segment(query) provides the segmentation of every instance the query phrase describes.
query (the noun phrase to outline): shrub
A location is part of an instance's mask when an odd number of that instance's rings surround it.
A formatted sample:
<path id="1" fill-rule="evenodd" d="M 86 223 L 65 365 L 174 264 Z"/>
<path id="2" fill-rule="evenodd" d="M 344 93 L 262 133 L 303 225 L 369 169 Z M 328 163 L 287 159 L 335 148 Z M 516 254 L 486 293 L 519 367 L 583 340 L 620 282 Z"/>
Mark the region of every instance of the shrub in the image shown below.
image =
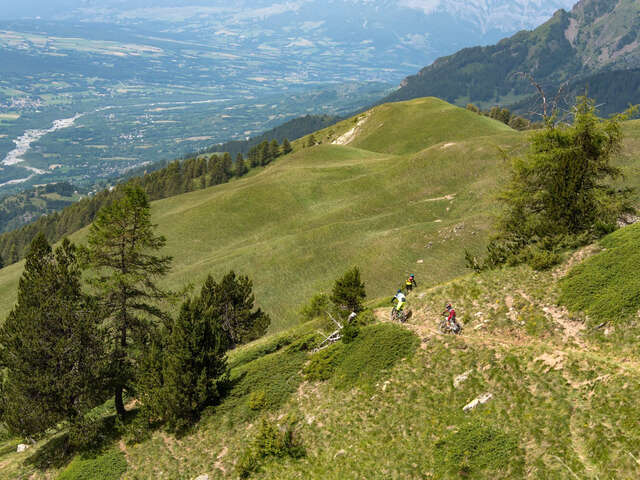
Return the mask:
<path id="1" fill-rule="evenodd" d="M 245 449 L 238 462 L 237 467 L 238 472 L 241 478 L 247 478 L 253 473 L 259 470 L 263 462 L 270 458 L 299 458 L 305 455 L 304 450 L 295 433 L 295 420 L 291 420 L 282 428 L 273 422 L 262 419 L 255 437 L 247 449 Z"/>
<path id="2" fill-rule="evenodd" d="M 413 355 L 419 341 L 415 335 L 406 329 L 396 325 L 384 324 L 377 324 L 360 329 L 360 333 L 350 344 L 340 343 L 332 346 L 315 354 L 305 368 L 303 372 L 308 381 L 323 381 L 331 379 L 337 388 L 349 388 L 355 385 L 365 389 L 370 388 L 401 359 Z"/>
<path id="3" fill-rule="evenodd" d="M 522 451 L 519 447 L 517 437 L 507 433 L 481 420 L 472 420 L 460 427 L 459 431 L 449 433 L 441 440 L 436 443 L 435 460 L 435 469 L 442 476 L 455 476 L 475 478 L 489 478 L 492 472 L 499 473 L 510 472 L 510 478 L 520 478 L 523 473 L 524 460 Z"/>
<path id="4" fill-rule="evenodd" d="M 127 469 L 127 462 L 123 453 L 116 450 L 110 450 L 97 456 L 77 456 L 58 477 L 58 480 L 118 480 Z"/>
<path id="5" fill-rule="evenodd" d="M 304 369 L 303 374 L 308 381 L 326 381 L 333 377 L 335 371 L 339 363 L 343 361 L 343 352 L 345 348 L 344 344 L 337 344 L 322 350 L 314 355 Z"/>
<path id="6" fill-rule="evenodd" d="M 300 372 L 308 357 L 306 352 L 281 350 L 238 367 L 232 369 L 229 389 L 219 406 L 215 407 L 216 411 L 223 415 L 228 413 L 228 421 L 233 422 L 244 421 L 254 417 L 260 411 L 250 408 L 250 397 L 253 392 L 263 391 L 265 395 L 262 411 L 271 411 L 280 407 L 298 387 L 302 379 Z"/>
<path id="7" fill-rule="evenodd" d="M 329 295 L 324 293 L 320 293 L 313 296 L 310 300 L 308 304 L 301 309 L 301 313 L 302 317 L 306 320 L 311 320 L 320 316 L 324 316 L 326 311 L 330 308 L 330 302 Z"/>
<path id="8" fill-rule="evenodd" d="M 365 284 L 361 281 L 360 272 L 357 266 L 344 273 L 344 275 L 335 281 L 331 296 L 331 300 L 335 306 L 342 310 L 359 313 L 364 309 L 362 303 L 366 297 Z"/>
<path id="9" fill-rule="evenodd" d="M 531 252 L 527 262 L 534 270 L 541 271 L 548 270 L 554 266 L 559 264 L 561 260 L 560 254 L 545 250 L 541 250 L 536 248 Z"/>
<path id="10" fill-rule="evenodd" d="M 254 390 L 249 396 L 248 405 L 251 410 L 261 410 L 267 405 L 266 392 L 263 390 Z"/>

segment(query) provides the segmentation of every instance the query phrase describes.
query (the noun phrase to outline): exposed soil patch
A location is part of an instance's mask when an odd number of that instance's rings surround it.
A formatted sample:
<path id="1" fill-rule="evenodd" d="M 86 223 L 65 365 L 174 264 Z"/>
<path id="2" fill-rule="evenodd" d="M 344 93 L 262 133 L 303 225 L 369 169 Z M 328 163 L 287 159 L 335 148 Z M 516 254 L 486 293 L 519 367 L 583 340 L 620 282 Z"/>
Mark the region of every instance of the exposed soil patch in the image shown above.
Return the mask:
<path id="1" fill-rule="evenodd" d="M 357 136 L 361 128 L 368 119 L 370 115 L 363 115 L 357 122 L 355 126 L 350 130 L 345 133 L 336 139 L 331 143 L 334 145 L 347 145 L 353 141 Z"/>

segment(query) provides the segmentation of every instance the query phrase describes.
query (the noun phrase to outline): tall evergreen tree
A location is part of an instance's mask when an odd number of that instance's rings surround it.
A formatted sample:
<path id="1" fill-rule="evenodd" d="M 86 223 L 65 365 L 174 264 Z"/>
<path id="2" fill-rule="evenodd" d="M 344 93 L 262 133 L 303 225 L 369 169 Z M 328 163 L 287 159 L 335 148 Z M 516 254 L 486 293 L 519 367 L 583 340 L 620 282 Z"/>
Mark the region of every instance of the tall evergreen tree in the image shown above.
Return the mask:
<path id="1" fill-rule="evenodd" d="M 284 155 L 287 155 L 293 151 L 293 149 L 288 139 L 286 137 L 283 141 L 282 146 L 282 151 Z"/>
<path id="2" fill-rule="evenodd" d="M 530 151 L 526 156 L 515 159 L 511 181 L 501 195 L 506 209 L 500 224 L 500 239 L 517 250 L 531 243 L 545 238 L 545 245 L 552 245 L 564 236 L 594 231 L 598 224 L 614 227 L 618 216 L 630 207 L 627 201 L 628 191 L 611 188 L 611 182 L 621 175 L 621 171 L 610 162 L 621 151 L 622 141 L 621 121 L 634 111 L 608 120 L 601 120 L 596 115 L 594 101 L 582 97 L 574 108 L 574 121 L 572 125 L 548 123 L 546 128 L 532 134 Z"/>
<path id="3" fill-rule="evenodd" d="M 277 140 L 273 139 L 270 144 L 269 147 L 269 152 L 271 161 L 275 160 L 277 158 L 281 155 L 281 151 L 280 146 Z"/>
<path id="4" fill-rule="evenodd" d="M 245 161 L 243 158 L 242 153 L 239 153 L 236 159 L 234 169 L 234 176 L 239 177 L 241 177 L 245 175 L 248 171 L 248 169 Z"/>
<path id="5" fill-rule="evenodd" d="M 228 153 L 224 153 L 223 157 L 222 158 L 222 168 L 224 172 L 225 176 L 225 181 L 227 181 L 233 174 L 233 161 L 231 155 Z"/>
<path id="6" fill-rule="evenodd" d="M 336 280 L 332 291 L 331 300 L 338 308 L 351 312 L 360 313 L 363 309 L 363 302 L 366 297 L 365 285 L 361 280 L 359 268 L 355 266 L 343 274 L 344 275 Z"/>
<path id="7" fill-rule="evenodd" d="M 7 373 L 0 409 L 3 421 L 13 433 L 25 436 L 37 436 L 65 419 L 74 423 L 81 420 L 86 412 L 104 400 L 106 390 L 103 381 L 105 361 L 99 324 L 101 315 L 96 303 L 81 292 L 81 271 L 78 265 L 75 248 L 67 239 L 53 253 L 44 235 L 40 233 L 32 242 L 26 258 L 24 271 L 19 283 L 17 303 L 0 329 L 0 369 L 6 368 Z"/>
<path id="8" fill-rule="evenodd" d="M 178 430 L 197 420 L 199 414 L 205 407 L 216 403 L 221 397 L 222 385 L 227 379 L 226 351 L 228 346 L 228 341 L 219 319 L 211 309 L 207 309 L 199 297 L 183 304 L 177 319 L 173 324 L 164 352 L 163 367 L 163 383 L 160 399 L 164 405 L 164 413 L 163 417 L 171 428 Z"/>
<path id="9" fill-rule="evenodd" d="M 311 147 L 315 146 L 317 142 L 314 134 L 312 134 L 308 137 L 307 142 L 307 147 Z"/>
<path id="10" fill-rule="evenodd" d="M 168 293 L 160 289 L 155 282 L 166 274 L 170 268 L 171 258 L 153 254 L 165 246 L 165 238 L 154 233 L 155 225 L 151 224 L 150 207 L 146 194 L 139 186 L 126 189 L 124 197 L 101 210 L 89 231 L 87 247 L 84 252 L 88 263 L 97 274 L 89 279 L 103 301 L 109 316 L 108 320 L 112 378 L 116 410 L 120 417 L 124 417 L 123 391 L 130 386 L 135 374 L 135 355 L 147 338 L 151 318 L 166 319 L 166 315 L 158 306 L 158 301 L 167 298 Z"/>
<path id="11" fill-rule="evenodd" d="M 8 260 L 8 264 L 12 264 L 18 262 L 20 257 L 19 256 L 17 248 L 15 244 L 13 244 L 10 249 L 9 251 Z"/>
<path id="12" fill-rule="evenodd" d="M 272 159 L 271 155 L 271 151 L 269 143 L 265 140 L 260 144 L 259 149 L 259 153 L 260 165 L 265 166 L 270 163 Z"/>
<path id="13" fill-rule="evenodd" d="M 270 324 L 270 317 L 260 309 L 253 311 L 255 298 L 252 292 L 253 284 L 247 276 L 237 275 L 232 271 L 223 277 L 220 283 L 216 283 L 211 276 L 207 278 L 202 289 L 201 298 L 205 310 L 210 310 L 213 317 L 220 319 L 222 326 L 228 337 L 229 344 L 233 346 L 245 343 L 259 338 L 265 334 Z"/>

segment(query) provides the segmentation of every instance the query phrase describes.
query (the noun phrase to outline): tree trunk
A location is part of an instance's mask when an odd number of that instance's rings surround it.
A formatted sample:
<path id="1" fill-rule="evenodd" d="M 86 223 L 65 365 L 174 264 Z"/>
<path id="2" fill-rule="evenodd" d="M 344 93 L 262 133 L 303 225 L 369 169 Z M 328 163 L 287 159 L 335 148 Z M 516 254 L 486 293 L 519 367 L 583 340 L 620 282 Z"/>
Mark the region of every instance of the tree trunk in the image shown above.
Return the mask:
<path id="1" fill-rule="evenodd" d="M 120 386 L 116 386 L 115 393 L 115 406 L 117 414 L 121 420 L 124 420 L 125 414 L 125 409 L 123 401 L 123 387 L 119 385 Z"/>

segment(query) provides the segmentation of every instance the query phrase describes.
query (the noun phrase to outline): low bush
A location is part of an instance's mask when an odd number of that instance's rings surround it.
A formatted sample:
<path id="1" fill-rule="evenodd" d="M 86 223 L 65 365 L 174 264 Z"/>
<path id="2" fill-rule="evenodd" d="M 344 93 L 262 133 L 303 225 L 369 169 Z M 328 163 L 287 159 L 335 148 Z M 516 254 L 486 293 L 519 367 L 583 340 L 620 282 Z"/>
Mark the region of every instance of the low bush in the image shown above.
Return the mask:
<path id="1" fill-rule="evenodd" d="M 353 386 L 358 386 L 365 389 L 370 388 L 392 368 L 400 359 L 405 358 L 413 354 L 419 342 L 418 337 L 406 329 L 396 325 L 386 324 L 377 324 L 361 328 L 358 336 L 350 344 L 340 343 L 315 354 L 304 370 L 305 377 L 312 381 L 322 381 L 331 379 L 337 388 L 349 388 Z"/>
<path id="2" fill-rule="evenodd" d="M 325 312 L 331 308 L 331 303 L 328 294 L 322 293 L 313 296 L 309 301 L 309 303 L 302 307 L 300 312 L 302 316 L 305 320 L 312 320 L 319 317 L 323 317 L 327 314 Z"/>
<path id="3" fill-rule="evenodd" d="M 522 478 L 524 465 L 523 451 L 519 447 L 517 437 L 479 419 L 472 419 L 455 431 L 449 433 L 441 440 L 436 443 L 435 460 L 435 469 L 441 478 L 490 478 L 493 472 L 504 474 L 509 471 L 509 478 Z"/>
<path id="4" fill-rule="evenodd" d="M 303 351 L 289 351 L 281 350 L 235 368 L 231 372 L 230 386 L 220 405 L 214 408 L 218 413 L 227 414 L 229 421 L 234 423 L 251 419 L 261 411 L 271 411 L 280 407 L 298 387 L 302 380 L 301 371 L 307 358 L 307 353 Z"/>
<path id="5" fill-rule="evenodd" d="M 540 271 L 548 270 L 561 262 L 561 256 L 557 253 L 551 251 L 534 248 L 530 253 L 527 260 L 528 265 L 535 270 Z"/>
<path id="6" fill-rule="evenodd" d="M 262 465 L 266 460 L 289 457 L 292 458 L 299 458 L 304 456 L 305 452 L 299 440 L 296 436 L 295 427 L 296 422 L 291 420 L 281 428 L 273 422 L 262 419 L 255 437 L 251 443 L 242 454 L 237 464 L 237 469 L 238 473 L 241 478 L 247 478 L 253 473 L 259 470 Z"/>
<path id="7" fill-rule="evenodd" d="M 58 480 L 118 480 L 127 469 L 127 462 L 123 453 L 117 450 L 113 449 L 96 456 L 81 455 L 76 457 L 58 476 Z"/>

